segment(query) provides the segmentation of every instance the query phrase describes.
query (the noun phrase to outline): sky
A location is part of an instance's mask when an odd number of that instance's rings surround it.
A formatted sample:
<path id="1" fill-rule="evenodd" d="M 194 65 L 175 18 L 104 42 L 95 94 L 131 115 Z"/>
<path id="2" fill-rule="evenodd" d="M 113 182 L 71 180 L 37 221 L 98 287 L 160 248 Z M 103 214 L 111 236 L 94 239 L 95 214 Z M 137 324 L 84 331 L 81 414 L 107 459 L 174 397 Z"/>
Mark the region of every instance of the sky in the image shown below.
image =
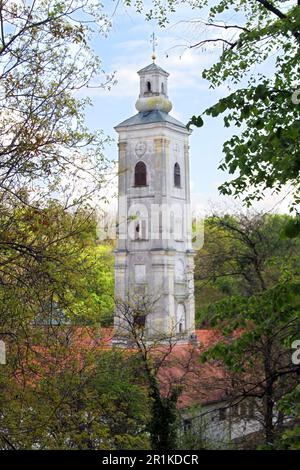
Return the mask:
<path id="1" fill-rule="evenodd" d="M 144 16 L 135 12 L 134 8 L 125 8 L 120 1 L 116 10 L 116 1 L 106 0 L 104 10 L 111 18 L 112 26 L 106 38 L 100 36 L 93 40 L 93 46 L 101 58 L 103 70 L 108 73 L 115 72 L 116 83 L 110 90 L 98 89 L 89 89 L 89 95 L 93 101 L 93 106 L 87 113 L 88 126 L 94 129 L 101 129 L 115 140 L 104 151 L 110 159 L 117 159 L 117 134 L 114 130 L 114 126 L 136 113 L 135 104 L 139 91 L 139 80 L 137 71 L 151 63 L 152 46 L 150 42 L 151 35 L 154 31 L 159 41 L 156 50 L 157 59 L 156 63 L 169 72 L 169 98 L 172 102 L 173 108 L 170 114 L 184 123 L 188 122 L 192 115 L 199 115 L 204 109 L 213 104 L 221 97 L 229 93 L 228 87 L 224 85 L 217 89 L 211 89 L 209 82 L 201 77 L 202 71 L 216 60 L 220 51 L 215 46 L 205 50 L 188 48 L 199 36 L 199 24 L 196 20 L 200 18 L 199 11 L 184 7 L 177 8 L 176 12 L 170 15 L 170 22 L 166 28 L 161 29 L 154 20 L 146 21 Z M 218 186 L 230 177 L 218 168 L 222 158 L 222 146 L 225 140 L 233 134 L 234 130 L 225 128 L 221 118 L 205 118 L 205 125 L 199 129 L 195 128 L 190 138 L 190 154 L 191 192 L 194 205 L 205 213 L 211 213 L 212 207 L 221 210 L 235 210 L 240 208 L 241 204 L 232 198 L 220 196 Z M 288 200 L 284 195 L 276 196 L 269 192 L 262 202 L 253 205 L 256 210 L 283 212 L 287 210 Z M 238 20 L 237 13 L 234 19 L 232 14 L 229 21 Z M 202 35 L 209 34 L 204 30 L 200 30 Z M 205 17 L 204 11 L 201 18 Z"/>

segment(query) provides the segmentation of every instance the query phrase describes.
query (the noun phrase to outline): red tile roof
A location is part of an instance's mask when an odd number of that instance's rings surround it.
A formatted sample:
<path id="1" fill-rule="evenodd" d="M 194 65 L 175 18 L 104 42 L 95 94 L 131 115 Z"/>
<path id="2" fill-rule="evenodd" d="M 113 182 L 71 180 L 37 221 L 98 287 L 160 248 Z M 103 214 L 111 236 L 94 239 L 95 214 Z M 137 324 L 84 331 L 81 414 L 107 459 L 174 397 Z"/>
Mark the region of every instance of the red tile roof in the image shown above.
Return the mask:
<path id="1" fill-rule="evenodd" d="M 158 373 L 158 377 L 161 387 L 161 391 L 167 397 L 174 386 L 179 386 L 183 389 L 178 401 L 178 407 L 183 408 L 198 404 L 204 404 L 222 400 L 226 395 L 226 389 L 224 389 L 224 381 L 226 384 L 226 374 L 217 362 L 200 363 L 201 353 L 220 341 L 223 337 L 219 331 L 211 329 L 196 330 L 198 345 L 180 343 L 169 345 L 160 345 L 153 348 L 151 353 L 158 364 L 161 360 Z M 85 351 L 108 349 L 112 348 L 113 328 L 98 329 L 89 327 L 70 327 L 70 343 L 68 347 L 69 353 L 65 361 L 77 359 L 79 365 Z M 46 371 L 51 362 L 51 351 L 44 347 L 35 346 L 37 360 L 41 366 L 44 362 Z M 130 350 L 134 352 L 135 348 Z"/>

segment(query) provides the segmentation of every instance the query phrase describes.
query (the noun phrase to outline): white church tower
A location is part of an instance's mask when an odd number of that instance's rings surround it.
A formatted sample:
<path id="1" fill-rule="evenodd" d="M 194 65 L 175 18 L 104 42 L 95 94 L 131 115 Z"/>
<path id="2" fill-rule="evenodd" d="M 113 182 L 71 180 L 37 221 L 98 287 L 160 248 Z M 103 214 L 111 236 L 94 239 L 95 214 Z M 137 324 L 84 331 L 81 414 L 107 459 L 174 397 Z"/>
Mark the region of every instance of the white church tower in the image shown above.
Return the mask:
<path id="1" fill-rule="evenodd" d="M 194 338 L 194 284 L 193 280 L 194 258 L 191 242 L 190 190 L 189 157 L 189 132 L 185 125 L 169 115 L 172 105 L 168 97 L 168 73 L 153 62 L 138 72 L 140 79 L 140 93 L 136 105 L 138 113 L 121 123 L 115 128 L 119 136 L 118 232 L 115 254 L 115 297 L 122 305 L 135 303 L 138 298 L 146 299 L 150 308 L 143 325 L 147 338 L 175 337 L 181 341 L 188 341 Z M 122 311 L 117 308 L 115 322 L 116 333 L 122 336 Z"/>

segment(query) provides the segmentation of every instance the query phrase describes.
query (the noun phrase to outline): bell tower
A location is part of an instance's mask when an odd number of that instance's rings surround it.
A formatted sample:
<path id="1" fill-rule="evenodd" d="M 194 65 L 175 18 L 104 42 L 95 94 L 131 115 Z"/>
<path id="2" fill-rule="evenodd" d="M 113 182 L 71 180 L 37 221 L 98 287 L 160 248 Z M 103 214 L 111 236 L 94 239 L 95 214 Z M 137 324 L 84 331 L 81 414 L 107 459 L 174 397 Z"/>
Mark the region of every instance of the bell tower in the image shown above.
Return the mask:
<path id="1" fill-rule="evenodd" d="M 194 336 L 194 286 L 193 275 L 194 265 L 191 241 L 190 190 L 189 157 L 189 131 L 186 126 L 170 115 L 172 104 L 168 97 L 168 73 L 153 62 L 137 72 L 140 78 L 140 92 L 136 104 L 137 114 L 124 121 L 115 127 L 119 137 L 118 226 L 117 246 L 115 252 L 115 298 L 130 304 L 140 296 L 148 300 L 150 308 L 143 325 L 147 338 L 175 337 L 180 341 L 187 341 Z M 115 324 L 117 335 L 122 335 L 122 312 L 116 311 Z"/>

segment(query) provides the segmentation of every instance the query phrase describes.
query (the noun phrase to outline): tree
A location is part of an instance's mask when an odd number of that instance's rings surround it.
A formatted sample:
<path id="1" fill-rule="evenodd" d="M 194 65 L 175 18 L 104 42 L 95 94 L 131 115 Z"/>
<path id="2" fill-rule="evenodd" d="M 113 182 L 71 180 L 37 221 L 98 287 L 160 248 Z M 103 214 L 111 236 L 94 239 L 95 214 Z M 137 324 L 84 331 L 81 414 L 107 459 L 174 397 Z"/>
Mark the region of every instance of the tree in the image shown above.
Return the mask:
<path id="1" fill-rule="evenodd" d="M 93 243 L 83 249 L 80 259 L 84 268 L 84 275 L 81 280 L 83 287 L 79 296 L 77 292 L 73 294 L 72 309 L 72 320 L 75 324 L 90 325 L 100 325 L 104 327 L 111 327 L 113 324 L 113 315 L 115 306 L 114 301 L 114 260 L 111 245 L 100 245 Z"/>
<path id="2" fill-rule="evenodd" d="M 223 291 L 223 299 L 208 304 L 202 311 L 202 318 L 207 320 L 212 327 L 216 327 L 224 334 L 224 338 L 209 351 L 202 356 L 204 360 L 209 358 L 219 361 L 229 373 L 224 386 L 232 382 L 230 388 L 233 402 L 250 398 L 255 399 L 265 434 L 265 443 L 269 445 L 276 444 L 286 424 L 286 417 L 279 405 L 280 401 L 294 390 L 298 382 L 299 367 L 291 362 L 291 342 L 297 337 L 299 329 L 299 241 L 280 237 L 288 217 L 254 215 L 256 216 L 215 216 L 208 220 L 212 237 L 207 242 L 206 250 L 202 255 L 199 251 L 197 263 L 201 263 L 201 255 L 203 259 L 202 281 L 218 285 Z M 223 289 L 227 282 L 228 290 Z"/>
<path id="3" fill-rule="evenodd" d="M 143 449 L 149 446 L 146 430 L 149 410 L 147 394 L 138 381 L 138 365 L 132 355 L 117 350 L 107 350 L 99 339 L 99 331 L 91 329 L 68 326 L 52 327 L 48 326 L 33 330 L 32 335 L 36 341 L 35 345 L 30 345 L 24 353 L 20 364 L 20 352 L 15 350 L 14 343 L 10 341 L 10 363 L 15 356 L 19 365 L 17 376 L 8 376 L 6 368 L 0 380 L 1 392 L 0 445 L 2 449 L 105 449 Z"/>
<path id="4" fill-rule="evenodd" d="M 25 0 L 21 2 L 5 1 L 0 2 L 0 99 L 1 113 L 0 136 L 0 196 L 1 218 L 0 247 L 2 286 L 8 292 L 9 285 L 26 273 L 27 284 L 23 282 L 23 301 L 25 301 L 25 288 L 33 290 L 35 285 L 40 288 L 42 282 L 46 283 L 59 273 L 58 265 L 62 266 L 67 257 L 62 247 L 72 250 L 72 244 L 78 246 L 80 229 L 83 237 L 87 236 L 86 227 L 93 216 L 87 205 L 90 195 L 103 184 L 107 166 L 102 151 L 105 140 L 100 132 L 90 133 L 84 123 L 84 112 L 89 100 L 76 98 L 76 93 L 90 85 L 105 86 L 98 81 L 102 72 L 100 62 L 91 49 L 89 41 L 93 33 L 105 31 L 109 25 L 102 9 L 97 10 L 89 1 L 75 1 L 67 3 L 50 0 L 29 2 Z M 110 81 L 110 77 L 104 76 L 104 81 Z M 71 217 L 71 211 L 79 217 Z M 64 218 L 62 211 L 69 213 Z M 71 265 L 64 267 L 65 273 Z M 72 279 L 69 271 L 68 280 Z"/>
<path id="5" fill-rule="evenodd" d="M 176 363 L 178 367 L 178 359 L 175 351 L 177 342 L 172 331 L 165 335 L 159 334 L 155 337 L 151 338 L 147 338 L 147 321 L 149 321 L 157 300 L 145 295 L 134 294 L 127 300 L 116 299 L 116 309 L 118 322 L 116 330 L 116 340 L 134 349 L 141 365 L 141 369 L 150 399 L 150 417 L 147 429 L 150 434 L 151 449 L 156 450 L 163 451 L 177 448 L 178 430 L 178 421 L 177 402 L 182 390 L 181 383 L 168 383 L 165 388 L 162 384 L 161 375 L 164 368 L 171 368 Z M 181 381 L 184 381 L 185 374 L 182 374 Z M 184 371 L 188 374 L 188 368 Z"/>
<path id="6" fill-rule="evenodd" d="M 205 242 L 203 248 L 197 252 L 195 259 L 195 284 L 196 306 L 196 317 L 199 327 L 201 323 L 201 312 L 203 307 L 229 296 L 242 294 L 248 296 L 259 291 L 264 287 L 270 287 L 286 273 L 299 271 L 299 252 L 298 243 L 283 236 L 283 230 L 294 218 L 287 216 L 270 216 L 257 213 L 241 214 L 236 217 L 228 215 L 216 215 L 205 219 Z M 256 269 L 263 270 L 263 279 L 259 280 Z M 254 263 L 255 258 L 259 268 Z"/>
<path id="7" fill-rule="evenodd" d="M 81 317 L 88 310 L 86 274 L 95 275 L 88 252 L 95 246 L 94 214 L 88 203 L 93 192 L 103 185 L 107 166 L 102 150 L 105 139 L 101 132 L 90 132 L 85 125 L 85 109 L 90 100 L 78 98 L 78 92 L 89 86 L 105 86 L 112 78 L 103 74 L 100 62 L 89 45 L 93 33 L 105 32 L 109 24 L 101 8 L 88 1 L 59 2 L 55 0 L 27 1 L 16 2 L 5 0 L 0 2 L 0 219 L 0 291 L 1 305 L 0 336 L 7 344 L 7 362 L 2 379 L 2 386 L 12 389 L 28 353 L 35 365 L 36 354 L 29 354 L 37 343 L 52 339 L 63 359 L 61 338 L 55 330 L 55 325 L 64 324 L 78 318 L 78 307 L 81 302 Z M 20 417 L 16 410 L 25 404 L 15 399 L 12 403 L 16 408 L 15 428 Z M 1 404 L 1 412 L 7 417 L 8 403 L 5 399 Z M 1 429 L 1 440 L 9 439 L 6 435 L 7 422 Z M 24 383 L 24 393 L 29 393 L 28 378 Z M 42 325 L 46 332 L 45 339 L 37 325 Z M 48 369 L 46 364 L 43 377 L 46 381 Z"/>
<path id="8" fill-rule="evenodd" d="M 102 10 L 88 1 L 75 1 L 67 3 L 50 0 L 29 2 L 25 0 L 21 2 L 5 1 L 0 2 L 0 103 L 1 107 L 0 142 L 0 199 L 1 217 L 0 244 L 1 289 L 6 309 L 3 319 L 16 319 L 15 311 L 19 307 L 19 321 L 23 321 L 21 312 L 31 307 L 31 316 L 49 314 L 49 305 L 57 305 L 66 312 L 76 296 L 76 274 L 86 262 L 81 259 L 81 265 L 76 258 L 91 239 L 92 233 L 87 227 L 93 223 L 93 212 L 88 206 L 89 197 L 104 183 L 106 164 L 102 151 L 105 140 L 100 132 L 91 133 L 84 124 L 84 112 L 89 100 L 76 98 L 76 92 L 90 86 L 106 86 L 100 82 L 101 69 L 100 62 L 91 49 L 89 41 L 94 33 L 107 31 L 109 23 Z M 111 77 L 104 75 L 104 82 L 110 82 Z"/>
<path id="9" fill-rule="evenodd" d="M 0 2 L 0 114 L 0 222 L 0 336 L 7 344 L 7 362 L 0 380 L 1 393 L 0 438 L 2 448 L 99 448 L 114 449 L 147 447 L 148 441 L 144 430 L 148 412 L 146 395 L 135 379 L 136 366 L 130 357 L 120 352 L 102 350 L 102 336 L 85 325 L 100 325 L 104 319 L 108 325 L 113 307 L 111 295 L 113 280 L 109 248 L 96 245 L 94 212 L 89 203 L 91 197 L 104 183 L 108 163 L 103 154 L 103 145 L 107 140 L 100 131 L 90 132 L 85 124 L 85 111 L 90 102 L 89 98 L 80 98 L 79 91 L 84 95 L 89 86 L 100 87 L 112 84 L 112 76 L 104 73 L 100 61 L 91 48 L 92 36 L 107 33 L 110 23 L 101 6 L 94 2 L 75 0 L 70 3 L 48 0 L 14 2 L 5 0 Z"/>
<path id="10" fill-rule="evenodd" d="M 86 89 L 89 85 L 98 86 L 106 86 L 99 79 L 102 73 L 99 58 L 94 54 L 89 44 L 89 40 L 93 33 L 106 31 L 109 25 L 101 8 L 97 9 L 88 1 L 77 0 L 67 3 L 50 0 L 30 2 L 24 1 L 16 3 L 7 0 L 0 3 L 0 13 L 1 33 L 0 37 L 1 119 L 0 131 L 1 153 L 0 175 L 1 203 L 9 207 L 18 204 L 36 206 L 50 196 L 57 198 L 58 193 L 63 194 L 66 206 L 70 207 L 84 201 L 98 187 L 103 184 L 106 164 L 102 151 L 105 140 L 100 131 L 92 133 L 85 127 L 84 116 L 85 108 L 90 102 L 88 98 L 77 99 L 79 90 Z M 104 82 L 109 83 L 112 77 L 104 75 Z M 87 180 L 83 184 L 83 176 Z"/>
<path id="11" fill-rule="evenodd" d="M 110 354 L 100 354 L 97 350 L 101 345 L 95 338 L 101 339 L 102 331 L 101 327 L 109 321 L 114 307 L 112 300 L 113 276 L 111 247 L 96 245 L 95 221 L 89 211 L 66 212 L 63 206 L 54 202 L 38 211 L 30 207 L 17 209 L 10 216 L 10 224 L 1 223 L 5 249 L 1 250 L 0 265 L 1 273 L 0 296 L 0 338 L 5 341 L 7 352 L 7 364 L 1 367 L 1 395 L 0 404 L 2 420 L 0 424 L 0 439 L 8 446 L 20 448 L 67 446 L 68 438 L 74 447 L 86 445 L 80 432 L 81 420 L 88 409 L 96 413 L 96 405 L 108 392 L 113 401 L 112 390 L 117 387 L 118 367 L 115 376 L 111 373 L 111 382 L 106 392 L 98 387 L 97 372 L 102 376 Z M 130 418 L 120 407 L 119 416 L 128 416 L 128 429 L 125 424 L 124 446 L 134 445 L 133 442 L 146 442 L 141 432 L 135 437 L 135 430 L 141 426 L 138 416 L 139 404 L 133 400 Z M 74 399 L 82 400 L 84 412 L 74 411 L 72 418 L 67 414 L 72 404 L 66 401 L 71 394 Z M 97 344 L 89 351 L 84 349 L 91 334 Z M 128 372 L 127 379 L 135 376 L 125 358 L 123 366 Z M 84 361 L 78 364 L 77 350 L 82 350 Z M 111 438 L 111 428 L 107 425 L 105 432 L 108 443 Z M 71 434 L 71 426 L 79 425 L 74 430 L 77 436 Z M 117 422 L 118 412 L 116 408 L 112 414 Z M 134 412 L 138 420 L 130 425 Z M 96 431 L 94 427 L 93 445 L 95 447 Z M 99 427 L 99 439 L 105 429 Z M 109 363 L 106 375 L 113 366 Z M 115 406 L 112 400 L 107 406 Z M 117 435 L 117 424 L 113 432 Z M 118 446 L 112 439 L 112 446 Z M 132 380 L 130 387 L 136 386 Z M 143 412 L 146 421 L 146 408 Z M 76 348 L 71 346 L 76 341 Z"/>

